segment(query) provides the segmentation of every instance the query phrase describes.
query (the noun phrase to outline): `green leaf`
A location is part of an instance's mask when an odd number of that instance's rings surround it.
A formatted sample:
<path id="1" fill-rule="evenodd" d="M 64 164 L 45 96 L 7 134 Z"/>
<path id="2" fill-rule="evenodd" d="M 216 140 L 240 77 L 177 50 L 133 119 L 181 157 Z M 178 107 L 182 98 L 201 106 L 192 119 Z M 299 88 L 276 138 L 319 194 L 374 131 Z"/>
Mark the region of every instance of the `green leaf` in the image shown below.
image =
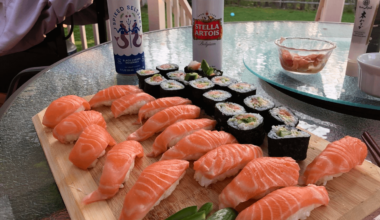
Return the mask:
<path id="1" fill-rule="evenodd" d="M 203 73 L 207 73 L 207 72 L 210 68 L 210 67 L 206 61 L 204 60 L 202 60 L 201 65 L 201 69 L 205 72 Z"/>
<path id="2" fill-rule="evenodd" d="M 189 206 L 191 207 L 187 207 L 179 211 L 166 219 L 167 220 L 180 220 L 190 216 L 192 216 L 192 215 L 197 213 L 197 206 Z"/>

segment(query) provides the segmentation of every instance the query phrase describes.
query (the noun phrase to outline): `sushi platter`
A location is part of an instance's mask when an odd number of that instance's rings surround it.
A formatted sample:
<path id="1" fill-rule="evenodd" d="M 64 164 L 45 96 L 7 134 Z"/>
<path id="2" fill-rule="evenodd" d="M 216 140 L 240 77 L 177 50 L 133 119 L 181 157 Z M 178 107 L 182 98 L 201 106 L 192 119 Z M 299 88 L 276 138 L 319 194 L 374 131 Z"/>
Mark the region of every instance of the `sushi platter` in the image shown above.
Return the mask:
<path id="1" fill-rule="evenodd" d="M 95 202 L 85 206 L 81 202 L 85 196 L 97 189 L 105 160 L 105 157 L 101 157 L 95 167 L 87 171 L 78 169 L 69 160 L 69 154 L 75 144 L 62 144 L 53 137 L 52 129 L 45 126 L 42 123 L 46 108 L 32 118 L 34 124 L 44 152 L 71 219 L 95 220 L 99 219 L 106 220 L 118 219 L 122 209 L 125 196 L 136 181 L 143 170 L 149 165 L 158 161 L 160 157 L 152 158 L 146 156 L 136 159 L 135 167 L 130 174 L 130 178 L 114 197 L 106 201 Z M 309 219 L 362 219 L 380 208 L 380 168 L 365 160 L 362 165 L 328 182 L 326 186 L 330 199 L 328 206 L 322 206 L 312 211 Z M 144 220 L 161 220 L 186 207 L 195 205 L 199 207 L 208 202 L 215 204 L 212 212 L 217 211 L 219 203 L 218 196 L 233 178 L 229 178 L 211 185 L 206 188 L 201 186 L 194 178 L 193 161 L 184 177 L 171 195 L 164 200 L 145 216 Z M 102 113 L 107 125 L 107 131 L 118 143 L 125 141 L 127 137 L 138 129 L 141 125 L 134 125 L 138 115 L 125 115 L 115 119 L 110 108 L 103 106 L 92 109 Z M 306 166 L 326 147 L 329 142 L 311 134 L 306 160 L 298 163 L 302 173 Z M 151 152 L 153 143 L 157 134 L 140 143 L 143 147 L 145 156 Z M 241 211 L 253 202 L 248 201 L 239 205 L 236 210 Z M 267 155 L 267 138 L 261 146 L 265 155 Z M 83 99 L 90 100 L 93 96 L 88 96 Z M 208 117 L 205 113 L 202 117 Z"/>

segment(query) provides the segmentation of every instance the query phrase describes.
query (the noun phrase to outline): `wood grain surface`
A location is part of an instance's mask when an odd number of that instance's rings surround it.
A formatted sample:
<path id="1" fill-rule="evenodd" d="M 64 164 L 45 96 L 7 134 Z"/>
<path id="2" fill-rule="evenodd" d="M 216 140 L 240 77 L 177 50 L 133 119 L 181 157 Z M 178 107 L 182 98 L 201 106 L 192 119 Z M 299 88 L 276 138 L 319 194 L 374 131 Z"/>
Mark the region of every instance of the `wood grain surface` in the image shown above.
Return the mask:
<path id="1" fill-rule="evenodd" d="M 105 159 L 105 157 L 100 158 L 96 167 L 88 171 L 84 171 L 77 168 L 67 159 L 73 144 L 60 144 L 52 135 L 52 130 L 42 125 L 43 116 L 46 108 L 32 118 L 34 124 L 44 152 L 71 219 L 100 220 L 109 220 L 118 219 L 122 209 L 124 197 L 135 182 L 145 167 L 159 160 L 159 158 L 150 158 L 145 156 L 140 159 L 136 159 L 135 167 L 131 173 L 130 178 L 122 189 L 111 199 L 107 201 L 97 202 L 85 206 L 80 202 L 86 195 L 97 189 Z M 380 207 L 380 168 L 366 161 L 360 166 L 347 173 L 328 182 L 326 186 L 330 199 L 329 205 L 317 208 L 312 212 L 308 220 L 317 219 L 341 219 L 356 220 L 364 218 Z M 201 187 L 193 178 L 194 173 L 192 162 L 186 174 L 171 196 L 164 200 L 149 213 L 143 220 L 160 220 L 165 218 L 185 207 L 195 205 L 199 207 L 207 202 L 212 202 L 214 206 L 213 212 L 217 210 L 218 204 L 218 196 L 222 189 L 234 178 L 230 178 L 212 185 L 207 188 Z M 137 115 L 120 116 L 117 120 L 113 116 L 109 107 L 101 107 L 93 109 L 102 113 L 107 123 L 107 130 L 118 143 L 124 141 L 128 135 L 138 129 L 140 125 L 131 125 L 136 120 Z M 329 142 L 312 134 L 310 141 L 307 159 L 299 163 L 302 173 L 304 169 L 326 146 Z M 144 153 L 148 154 L 151 150 L 156 135 L 140 143 L 144 148 Z M 249 201 L 237 207 L 238 212 L 253 202 Z M 265 141 L 262 147 L 265 155 L 267 151 Z M 83 97 L 88 100 L 93 96 Z"/>

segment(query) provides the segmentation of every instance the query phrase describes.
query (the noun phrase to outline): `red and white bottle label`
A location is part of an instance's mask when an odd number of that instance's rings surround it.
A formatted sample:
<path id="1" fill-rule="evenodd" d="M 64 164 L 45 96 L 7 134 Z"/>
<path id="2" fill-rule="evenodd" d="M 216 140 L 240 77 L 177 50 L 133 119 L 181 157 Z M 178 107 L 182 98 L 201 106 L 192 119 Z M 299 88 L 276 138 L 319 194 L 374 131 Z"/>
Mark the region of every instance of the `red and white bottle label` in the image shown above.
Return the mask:
<path id="1" fill-rule="evenodd" d="M 207 16 L 207 19 L 194 19 L 193 30 L 193 39 L 196 40 L 221 40 L 222 38 L 223 32 L 222 19 L 215 19 L 211 16 Z M 206 12 L 206 15 L 208 15 L 208 12 Z"/>

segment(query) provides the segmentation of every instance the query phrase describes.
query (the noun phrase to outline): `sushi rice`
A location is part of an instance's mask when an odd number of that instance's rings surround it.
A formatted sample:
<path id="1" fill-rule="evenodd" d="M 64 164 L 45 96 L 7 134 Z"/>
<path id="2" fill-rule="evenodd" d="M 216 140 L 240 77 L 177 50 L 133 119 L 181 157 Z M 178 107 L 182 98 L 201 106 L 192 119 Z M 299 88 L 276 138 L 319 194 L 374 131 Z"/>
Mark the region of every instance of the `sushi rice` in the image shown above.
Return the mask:
<path id="1" fill-rule="evenodd" d="M 178 66 L 176 64 L 172 64 L 168 63 L 169 64 L 163 64 L 156 67 L 157 69 L 161 70 L 165 70 L 178 69 Z"/>
<path id="2" fill-rule="evenodd" d="M 159 74 L 156 74 L 151 77 L 145 79 L 145 82 L 151 85 L 158 85 L 162 83 L 162 82 L 166 80 L 163 76 Z"/>
<path id="3" fill-rule="evenodd" d="M 310 137 L 310 134 L 307 133 L 299 130 L 294 127 L 290 127 L 283 125 L 280 125 L 276 126 L 272 126 L 272 129 L 268 135 L 269 136 L 275 136 L 283 138 L 287 138 L 302 137 Z"/>
<path id="4" fill-rule="evenodd" d="M 230 126 L 240 130 L 250 130 L 255 128 L 261 124 L 263 123 L 263 117 L 258 114 L 250 113 L 241 113 L 243 114 L 238 114 L 229 119 L 227 122 Z"/>
<path id="5" fill-rule="evenodd" d="M 242 93 L 246 93 L 257 89 L 256 88 L 254 85 L 247 83 L 243 82 L 239 82 L 237 83 L 231 84 L 228 88 L 234 91 L 236 91 Z"/>
<path id="6" fill-rule="evenodd" d="M 229 77 L 225 76 L 217 76 L 212 78 L 212 82 L 220 86 L 225 87 L 226 87 L 235 82 L 235 80 Z"/>
<path id="7" fill-rule="evenodd" d="M 225 115 L 229 115 L 232 116 L 238 114 L 245 113 L 245 111 L 244 107 L 238 104 L 229 102 L 224 102 L 222 103 L 217 103 L 215 107 L 221 112 Z"/>
<path id="8" fill-rule="evenodd" d="M 198 89 L 208 89 L 214 86 L 214 83 L 207 78 L 199 78 L 201 79 L 197 79 L 190 81 L 190 85 L 195 88 Z"/>
<path id="9" fill-rule="evenodd" d="M 182 71 L 179 70 L 177 71 L 167 73 L 167 76 L 171 79 L 173 80 L 184 81 L 186 73 Z"/>
<path id="10" fill-rule="evenodd" d="M 163 82 L 160 85 L 162 89 L 169 90 L 176 90 L 183 89 L 184 87 L 184 85 L 174 80 L 167 80 Z"/>
<path id="11" fill-rule="evenodd" d="M 157 70 L 150 69 L 147 69 L 143 70 L 139 70 L 138 69 L 137 74 L 142 75 L 150 75 L 157 74 L 160 72 Z"/>
<path id="12" fill-rule="evenodd" d="M 225 100 L 229 98 L 231 98 L 232 95 L 229 92 L 221 90 L 212 90 L 210 91 L 209 91 L 203 94 L 203 96 L 207 98 L 212 100 L 219 101 L 219 100 L 221 101 Z"/>
<path id="13" fill-rule="evenodd" d="M 295 127 L 298 121 L 298 118 L 290 111 L 285 107 L 277 107 L 279 108 L 274 108 L 270 110 L 270 114 L 275 118 L 280 121 L 282 121 L 287 125 Z"/>
<path id="14" fill-rule="evenodd" d="M 265 111 L 263 110 L 269 109 L 274 107 L 274 103 L 270 100 L 259 95 L 252 95 L 254 96 L 250 96 L 244 99 L 244 104 L 251 108 L 255 109 L 259 111 Z"/>

